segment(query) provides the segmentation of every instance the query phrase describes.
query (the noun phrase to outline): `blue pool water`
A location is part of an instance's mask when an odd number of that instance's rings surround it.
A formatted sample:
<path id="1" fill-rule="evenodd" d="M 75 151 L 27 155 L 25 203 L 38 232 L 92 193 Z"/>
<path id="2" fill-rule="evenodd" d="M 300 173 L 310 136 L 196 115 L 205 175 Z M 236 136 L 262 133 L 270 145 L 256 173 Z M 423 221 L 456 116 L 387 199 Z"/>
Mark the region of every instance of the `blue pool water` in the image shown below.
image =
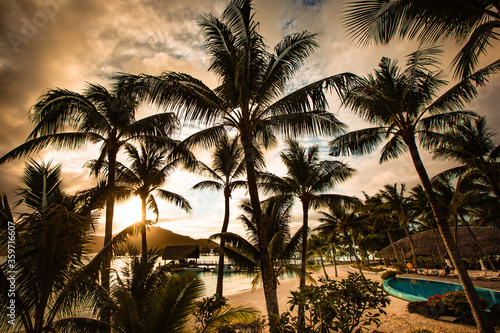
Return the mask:
<path id="1" fill-rule="evenodd" d="M 385 291 L 394 296 L 410 301 L 426 301 L 428 298 L 437 294 L 440 295 L 452 291 L 463 291 L 462 286 L 458 284 L 448 283 L 438 281 L 404 278 L 393 278 L 385 281 L 383 284 Z M 476 288 L 479 296 L 488 300 L 490 304 L 490 306 L 495 303 L 500 303 L 500 292 L 488 289 L 480 288 Z"/>

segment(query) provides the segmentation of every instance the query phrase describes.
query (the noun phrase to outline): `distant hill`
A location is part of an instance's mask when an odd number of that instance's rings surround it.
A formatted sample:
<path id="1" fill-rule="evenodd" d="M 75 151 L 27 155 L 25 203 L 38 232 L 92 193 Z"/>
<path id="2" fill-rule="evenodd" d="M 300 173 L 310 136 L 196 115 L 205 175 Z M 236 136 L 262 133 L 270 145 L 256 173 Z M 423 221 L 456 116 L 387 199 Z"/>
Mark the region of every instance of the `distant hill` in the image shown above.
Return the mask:
<path id="1" fill-rule="evenodd" d="M 164 229 L 160 227 L 152 227 L 148 229 L 147 238 L 148 248 L 163 248 L 166 246 L 189 245 L 199 245 L 200 249 L 206 247 L 213 249 L 219 246 L 218 244 L 207 239 L 194 239 L 188 236 L 177 234 L 169 230 Z M 103 246 L 104 240 L 104 236 L 92 236 L 91 240 L 94 244 L 88 247 L 92 253 L 97 253 Z M 139 249 L 141 248 L 141 235 L 134 236 L 129 242 Z"/>

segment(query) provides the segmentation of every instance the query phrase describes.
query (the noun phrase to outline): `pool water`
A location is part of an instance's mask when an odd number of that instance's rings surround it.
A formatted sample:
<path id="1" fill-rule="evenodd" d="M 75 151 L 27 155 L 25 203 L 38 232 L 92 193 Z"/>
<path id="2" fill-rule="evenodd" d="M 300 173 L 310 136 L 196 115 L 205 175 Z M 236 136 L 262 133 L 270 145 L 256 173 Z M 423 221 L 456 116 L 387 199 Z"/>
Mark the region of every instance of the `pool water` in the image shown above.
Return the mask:
<path id="1" fill-rule="evenodd" d="M 394 296 L 410 301 L 425 301 L 430 297 L 436 295 L 441 295 L 447 292 L 459 291 L 463 291 L 462 285 L 458 284 L 427 280 L 406 278 L 393 278 L 385 281 L 383 285 L 385 291 Z M 495 303 L 500 303 L 500 292 L 493 290 L 481 288 L 476 288 L 479 296 L 488 300 L 490 306 Z"/>

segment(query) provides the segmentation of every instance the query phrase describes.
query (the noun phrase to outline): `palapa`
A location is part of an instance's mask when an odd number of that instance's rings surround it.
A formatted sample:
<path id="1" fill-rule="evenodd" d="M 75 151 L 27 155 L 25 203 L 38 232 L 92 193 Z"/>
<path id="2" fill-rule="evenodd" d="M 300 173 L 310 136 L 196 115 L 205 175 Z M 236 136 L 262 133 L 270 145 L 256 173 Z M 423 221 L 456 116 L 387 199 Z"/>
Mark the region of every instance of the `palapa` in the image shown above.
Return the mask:
<path id="1" fill-rule="evenodd" d="M 422 232 L 411 235 L 414 244 L 415 254 L 418 256 L 439 256 L 439 252 L 436 243 L 436 238 L 440 252 L 443 256 L 447 253 L 439 231 L 435 231 L 437 237 L 434 237 L 432 230 Z M 500 254 L 500 229 L 496 228 L 480 227 L 469 227 L 472 231 L 488 256 Z M 484 257 L 483 253 L 476 244 L 466 227 L 459 227 L 457 231 L 456 241 L 461 258 L 479 258 Z M 411 258 L 412 255 L 410 242 L 408 236 L 393 243 L 399 258 L 403 254 L 406 259 Z M 375 258 L 395 259 L 394 248 L 390 245 L 375 253 Z M 451 228 L 452 236 L 455 237 L 455 228 Z"/>

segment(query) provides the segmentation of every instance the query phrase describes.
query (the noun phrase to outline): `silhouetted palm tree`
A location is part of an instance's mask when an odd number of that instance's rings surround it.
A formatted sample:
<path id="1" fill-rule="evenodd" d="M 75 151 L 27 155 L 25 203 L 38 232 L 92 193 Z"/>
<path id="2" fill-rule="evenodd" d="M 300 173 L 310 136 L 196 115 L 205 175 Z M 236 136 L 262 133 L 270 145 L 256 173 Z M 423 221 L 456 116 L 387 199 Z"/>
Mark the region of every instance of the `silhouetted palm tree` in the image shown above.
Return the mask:
<path id="1" fill-rule="evenodd" d="M 344 12 L 343 20 L 350 36 L 361 44 L 367 44 L 372 41 L 386 45 L 391 39 L 405 37 L 416 38 L 425 43 L 453 39 L 460 43 L 466 42 L 453 61 L 456 74 L 464 78 L 472 74 L 479 61 L 479 56 L 486 53 L 492 41 L 496 39 L 500 28 L 500 6 L 496 0 L 390 0 L 386 1 L 372 0 L 358 0 L 349 2 Z"/>
<path id="2" fill-rule="evenodd" d="M 223 276 L 225 239 L 224 234 L 227 232 L 230 218 L 230 201 L 233 191 L 237 189 L 246 187 L 246 181 L 239 179 L 245 175 L 245 164 L 243 158 L 244 155 L 243 150 L 237 138 L 232 139 L 227 136 L 223 136 L 217 143 L 214 151 L 212 155 L 212 168 L 200 162 L 197 168 L 200 175 L 213 180 L 205 180 L 194 185 L 192 189 L 198 189 L 202 190 L 207 189 L 219 191 L 222 190 L 224 194 L 224 218 L 221 231 L 218 272 L 216 290 L 216 294 L 222 296 L 223 288 Z M 257 159 L 258 164 L 262 164 L 264 160 Z"/>
<path id="3" fill-rule="evenodd" d="M 188 213 L 192 210 L 188 201 L 182 196 L 173 192 L 160 188 L 179 165 L 193 162 L 194 158 L 189 152 L 181 152 L 175 148 L 179 147 L 179 142 L 171 141 L 167 147 L 166 144 L 142 143 L 139 148 L 129 144 L 125 145 L 125 151 L 131 164 L 129 167 L 119 163 L 117 166 L 117 182 L 130 187 L 134 195 L 138 195 L 141 200 L 141 206 L 143 227 L 141 231 L 142 239 L 142 261 L 146 260 L 147 249 L 146 228 L 147 220 L 146 215 L 148 206 L 155 213 L 158 219 L 159 212 L 157 203 L 154 194 L 160 198 L 174 204 Z"/>
<path id="4" fill-rule="evenodd" d="M 308 257 L 313 257 L 315 261 L 319 257 L 322 268 L 326 279 L 329 278 L 325 268 L 324 261 L 323 257 L 327 256 L 329 250 L 329 246 L 327 240 L 322 237 L 321 234 L 311 234 L 308 239 Z"/>
<path id="5" fill-rule="evenodd" d="M 0 293 L 1 311 L 5 314 L 10 313 L 7 307 L 15 299 L 15 325 L 10 324 L 8 315 L 0 317 L 0 329 L 7 331 L 13 328 L 30 333 L 39 333 L 56 330 L 70 322 L 86 320 L 91 318 L 76 318 L 74 313 L 82 307 L 98 307 L 99 296 L 102 290 L 96 281 L 104 258 L 109 257 L 128 236 L 133 234 L 137 226 L 131 226 L 113 238 L 91 261 L 86 248 L 91 244 L 90 234 L 93 229 L 93 218 L 86 203 L 93 202 L 93 198 L 82 198 L 79 193 L 73 196 L 64 192 L 61 182 L 59 165 L 41 164 L 31 161 L 26 167 L 22 180 L 24 184 L 20 192 L 22 200 L 29 210 L 15 219 L 5 197 L 2 203 L 2 226 L 6 217 L 10 223 L 9 230 L 14 229 L 15 253 L 15 263 L 6 261 L 0 265 L 0 287 L 4 292 Z M 1 237 L 0 248 L 7 249 L 9 239 Z M 15 278 L 15 290 L 8 294 L 12 278 Z"/>
<path id="6" fill-rule="evenodd" d="M 500 145 L 496 145 L 493 140 L 494 135 L 486 126 L 486 121 L 483 116 L 473 121 L 469 120 L 453 125 L 450 131 L 446 132 L 442 138 L 440 144 L 434 151 L 435 158 L 444 158 L 453 160 L 461 164 L 461 166 L 451 169 L 445 173 L 459 174 L 463 177 L 468 177 L 484 179 L 484 182 L 490 185 L 494 194 L 500 202 L 500 174 L 499 170 L 500 164 L 498 160 L 500 157 Z"/>
<path id="7" fill-rule="evenodd" d="M 300 285 L 301 290 L 305 285 L 307 257 L 307 244 L 309 225 L 309 209 L 316 209 L 322 205 L 326 205 L 330 200 L 342 200 L 347 203 L 354 200 L 353 198 L 337 194 L 328 194 L 323 192 L 331 189 L 336 185 L 345 181 L 355 174 L 355 170 L 351 168 L 345 163 L 338 161 L 320 160 L 319 152 L 319 146 L 315 145 L 307 149 L 302 146 L 296 140 L 286 140 L 286 148 L 280 154 L 283 163 L 287 169 L 287 174 L 284 178 L 268 173 L 263 173 L 259 175 L 262 189 L 273 192 L 277 194 L 295 197 L 302 203 L 303 222 L 302 229 L 303 234 L 301 274 Z M 301 311 L 299 308 L 299 316 Z"/>
<path id="8" fill-rule="evenodd" d="M 413 267 L 417 268 L 417 263 L 413 240 L 411 232 L 412 225 L 415 221 L 413 219 L 414 212 L 411 205 L 411 200 L 409 196 L 405 196 L 405 191 L 406 187 L 405 184 L 401 184 L 399 191 L 396 184 L 393 185 L 385 185 L 384 190 L 380 190 L 377 194 L 382 200 L 383 203 L 393 212 L 393 216 L 403 228 L 407 237 L 409 238 L 412 254 Z"/>
<path id="9" fill-rule="evenodd" d="M 135 113 L 138 106 L 139 90 L 127 82 L 119 82 L 114 84 L 110 91 L 98 84 L 89 84 L 83 94 L 78 93 L 64 89 L 56 89 L 50 90 L 41 96 L 30 112 L 30 120 L 37 125 L 28 137 L 28 141 L 0 158 L 0 163 L 34 153 L 48 147 L 56 149 L 73 149 L 81 147 L 89 143 L 101 143 L 100 155 L 96 161 L 96 170 L 101 170 L 100 166 L 106 162 L 108 166 L 108 174 L 107 181 L 108 187 L 112 190 L 115 185 L 115 174 L 117 154 L 124 144 L 132 140 L 141 140 L 145 138 L 159 138 L 163 136 L 169 137 L 178 127 L 177 118 L 173 113 L 165 113 L 153 115 L 139 120 L 135 120 Z M 107 198 L 106 207 L 104 246 L 112 239 L 115 196 L 110 193 Z M 110 258 L 104 264 L 102 275 L 102 283 L 105 289 L 109 289 L 109 276 Z"/>
<path id="10" fill-rule="evenodd" d="M 123 80 L 133 80 L 147 91 L 149 100 L 177 110 L 186 121 L 194 121 L 210 127 L 191 137 L 191 143 L 201 143 L 206 146 L 216 143 L 227 129 L 235 129 L 243 147 L 247 174 L 248 188 L 259 233 L 259 248 L 267 309 L 269 314 L 279 314 L 276 291 L 273 287 L 273 281 L 265 235 L 265 227 L 262 221 L 255 169 L 255 159 L 256 145 L 261 143 L 266 149 L 276 143 L 276 133 L 290 137 L 319 134 L 334 135 L 343 129 L 343 124 L 336 119 L 334 115 L 326 111 L 327 101 L 323 91 L 328 88 L 337 89 L 348 84 L 350 75 L 336 75 L 310 84 L 288 93 L 288 85 L 305 61 L 318 46 L 316 39 L 317 35 L 306 31 L 287 35 L 276 45 L 273 52 L 269 52 L 263 38 L 258 31 L 259 24 L 254 19 L 252 0 L 232 0 L 226 7 L 220 19 L 210 14 L 206 14 L 198 19 L 198 23 L 202 29 L 209 58 L 209 70 L 217 75 L 220 85 L 213 90 L 200 81 L 186 74 L 166 72 L 160 77 L 122 75 Z"/>
<path id="11" fill-rule="evenodd" d="M 382 59 L 374 75 L 369 75 L 365 78 L 361 78 L 357 85 L 342 96 L 343 103 L 364 119 L 376 126 L 351 132 L 336 138 L 331 142 L 333 154 L 363 154 L 373 152 L 379 144 L 388 139 L 388 143 L 383 147 L 380 160 L 381 163 L 398 157 L 405 152 L 409 151 L 417 173 L 427 194 L 442 237 L 453 264 L 457 269 L 458 274 L 472 308 L 476 322 L 481 329 L 485 329 L 487 320 L 479 306 L 479 298 L 453 240 L 447 220 L 432 188 L 430 180 L 419 154 L 417 141 L 426 147 L 434 147 L 438 142 L 436 133 L 444 130 L 452 124 L 471 117 L 471 112 L 459 111 L 463 105 L 477 95 L 477 90 L 470 80 L 463 81 L 453 87 L 438 98 L 436 96 L 438 89 L 443 87 L 445 83 L 440 77 L 440 73 L 433 73 L 427 68 L 435 65 L 437 59 L 433 56 L 439 51 L 433 48 L 419 50 L 409 55 L 406 69 L 402 73 L 396 63 L 387 58 Z M 476 73 L 476 78 L 488 76 L 499 68 L 492 68 Z"/>
<path id="12" fill-rule="evenodd" d="M 279 283 L 279 277 L 290 274 L 300 277 L 300 268 L 290 262 L 301 243 L 302 232 L 300 228 L 293 236 L 291 233 L 289 224 L 292 204 L 290 200 L 286 198 L 278 198 L 274 197 L 262 202 L 263 219 L 266 226 L 266 235 L 269 246 L 268 250 L 271 260 L 273 276 L 273 283 L 275 288 Z M 257 225 L 253 213 L 253 207 L 248 200 L 244 200 L 240 207 L 244 213 L 239 217 L 248 232 L 246 237 L 234 233 L 216 234 L 211 236 L 210 239 L 219 239 L 224 235 L 228 244 L 226 248 L 226 255 L 234 261 L 237 266 L 245 270 L 252 271 L 259 266 L 260 252 L 259 254 Z M 262 279 L 262 273 L 258 272 L 252 283 L 255 287 Z"/>

